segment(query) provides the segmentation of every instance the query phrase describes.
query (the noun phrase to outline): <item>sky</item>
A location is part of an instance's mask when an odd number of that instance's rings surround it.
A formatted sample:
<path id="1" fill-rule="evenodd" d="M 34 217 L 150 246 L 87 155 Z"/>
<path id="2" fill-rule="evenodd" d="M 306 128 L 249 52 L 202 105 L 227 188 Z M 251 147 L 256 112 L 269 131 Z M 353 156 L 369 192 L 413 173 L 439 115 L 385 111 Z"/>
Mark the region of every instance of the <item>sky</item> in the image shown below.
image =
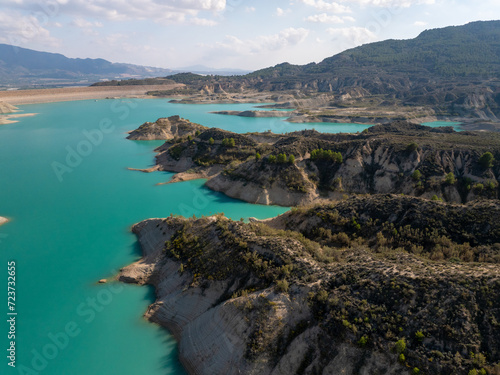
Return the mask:
<path id="1" fill-rule="evenodd" d="M 344 50 L 367 43 L 388 39 L 412 39 L 426 29 L 465 24 L 477 20 L 500 20 L 500 0 L 260 0 L 0 0 L 0 42 L 41 51 L 61 53 L 68 57 L 91 58 L 103 58 L 110 61 L 174 69 L 196 65 L 202 65 L 214 68 L 228 68 L 254 70 L 282 63 L 303 64 L 320 61 Z"/>

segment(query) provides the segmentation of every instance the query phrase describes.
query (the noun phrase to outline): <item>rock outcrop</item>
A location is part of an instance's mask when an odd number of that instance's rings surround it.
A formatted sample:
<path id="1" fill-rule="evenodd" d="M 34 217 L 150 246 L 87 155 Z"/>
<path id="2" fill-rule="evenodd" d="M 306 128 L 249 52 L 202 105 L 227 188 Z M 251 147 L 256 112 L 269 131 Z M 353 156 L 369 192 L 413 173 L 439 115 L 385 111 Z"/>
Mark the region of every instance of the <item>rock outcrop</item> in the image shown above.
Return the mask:
<path id="1" fill-rule="evenodd" d="M 173 144 L 168 142 L 158 148 L 157 163 L 159 169 L 168 171 L 202 173 L 210 178 L 206 185 L 229 196 L 253 203 L 289 206 L 310 203 L 319 199 L 337 199 L 346 194 L 379 194 L 396 193 L 438 199 L 458 203 L 468 202 L 480 198 L 495 198 L 499 196 L 500 163 L 496 162 L 486 165 L 480 161 L 482 155 L 489 151 L 495 160 L 500 160 L 500 135 L 496 133 L 474 132 L 456 132 L 450 127 L 433 128 L 403 121 L 382 125 L 377 125 L 358 134 L 326 134 L 313 131 L 303 131 L 282 135 L 267 133 L 236 134 L 218 129 L 207 129 L 191 140 Z"/>
<path id="2" fill-rule="evenodd" d="M 127 139 L 136 140 L 166 140 L 190 136 L 194 136 L 198 132 L 206 130 L 207 128 L 203 126 L 184 119 L 179 116 L 171 116 L 167 118 L 159 118 L 155 123 L 147 122 L 134 131 L 131 131 Z"/>
<path id="3" fill-rule="evenodd" d="M 293 211 L 270 222 L 271 227 L 259 221 L 250 223 L 234 222 L 220 215 L 198 219 L 171 218 L 146 220 L 133 226 L 143 250 L 143 259 L 123 269 L 119 276 L 121 281 L 155 285 L 157 298 L 145 314 L 146 318 L 168 328 L 179 341 L 179 357 L 191 374 L 348 374 L 398 374 L 413 373 L 466 375 L 471 368 L 494 370 L 494 364 L 500 360 L 499 341 L 500 286 L 498 264 L 432 263 L 402 251 L 374 254 L 370 239 L 358 231 L 354 244 L 332 248 L 321 243 L 321 236 L 312 240 L 304 237 L 305 229 L 315 227 L 315 222 L 331 223 L 341 221 L 345 210 L 355 205 L 358 220 L 365 226 L 375 207 L 399 207 L 419 199 L 388 195 L 377 205 L 377 195 L 327 207 L 321 206 Z M 456 224 L 437 214 L 436 219 L 452 232 Z M 473 206 L 456 206 L 465 216 L 477 209 Z M 443 203 L 421 201 L 438 209 Z M 481 209 L 487 217 L 490 209 L 486 203 Z M 484 246 L 488 240 L 481 237 L 477 246 Z M 286 225 L 287 231 L 271 228 Z M 491 216 L 500 209 L 496 204 Z M 353 225 L 349 218 L 345 225 Z"/>

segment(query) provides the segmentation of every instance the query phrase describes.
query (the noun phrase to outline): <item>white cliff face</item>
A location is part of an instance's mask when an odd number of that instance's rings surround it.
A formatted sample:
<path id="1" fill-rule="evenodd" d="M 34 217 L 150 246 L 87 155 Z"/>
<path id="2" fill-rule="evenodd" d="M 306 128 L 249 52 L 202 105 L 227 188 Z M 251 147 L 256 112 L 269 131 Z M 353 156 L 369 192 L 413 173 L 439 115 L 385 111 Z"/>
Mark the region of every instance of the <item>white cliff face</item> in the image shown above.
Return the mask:
<path id="1" fill-rule="evenodd" d="M 164 244 L 181 227 L 161 219 L 150 219 L 134 225 L 133 230 L 137 235 L 143 251 L 143 259 L 123 269 L 118 277 L 121 281 L 155 285 L 157 299 L 144 314 L 146 318 L 169 329 L 179 342 L 179 355 L 181 361 L 189 373 L 202 375 L 227 374 L 285 375 L 296 373 L 312 354 L 311 347 L 315 347 L 314 358 L 310 365 L 312 370 L 321 356 L 317 347 L 323 333 L 319 326 L 306 328 L 293 337 L 282 353 L 278 355 L 272 350 L 256 351 L 252 358 L 248 356 L 249 348 L 255 348 L 261 340 L 280 343 L 280 337 L 286 338 L 288 334 L 301 324 L 307 324 L 312 318 L 308 301 L 309 286 L 292 286 L 289 293 L 277 293 L 274 286 L 239 296 L 227 297 L 242 286 L 239 281 L 230 279 L 200 282 L 189 270 L 181 269 L 181 263 L 163 255 Z M 399 365 L 390 362 L 389 357 L 379 353 L 364 355 L 361 350 L 348 345 L 342 345 L 337 349 L 338 354 L 329 361 L 322 374 L 357 374 L 359 358 L 368 358 L 361 367 L 366 369 L 364 373 L 382 363 L 395 374 L 402 369 Z M 248 286 L 256 281 L 249 279 Z M 257 251 L 269 251 L 261 248 Z"/>

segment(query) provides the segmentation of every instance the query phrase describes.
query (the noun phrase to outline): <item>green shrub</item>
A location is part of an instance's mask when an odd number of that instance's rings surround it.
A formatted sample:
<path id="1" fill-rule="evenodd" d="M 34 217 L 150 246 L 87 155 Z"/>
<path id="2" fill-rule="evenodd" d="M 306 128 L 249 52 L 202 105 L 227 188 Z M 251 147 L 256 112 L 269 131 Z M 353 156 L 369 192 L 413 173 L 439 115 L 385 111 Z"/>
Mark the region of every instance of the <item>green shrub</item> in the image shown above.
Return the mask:
<path id="1" fill-rule="evenodd" d="M 284 293 L 288 292 L 289 284 L 287 280 L 285 279 L 281 280 L 278 280 L 276 284 L 277 290 Z"/>
<path id="2" fill-rule="evenodd" d="M 415 181 L 420 181 L 420 180 L 422 176 L 421 172 L 418 169 L 413 172 L 412 177 Z"/>
<path id="3" fill-rule="evenodd" d="M 261 157 L 260 153 L 256 153 L 255 158 L 257 159 L 255 160 L 260 160 L 261 158 Z"/>
<path id="4" fill-rule="evenodd" d="M 454 174 L 452 173 L 454 172 L 451 172 L 447 174 L 445 178 L 445 182 L 450 185 L 452 185 L 456 183 L 456 179 Z"/>
<path id="5" fill-rule="evenodd" d="M 412 371 L 412 375 L 418 375 L 420 374 L 420 370 L 416 367 L 414 367 Z"/>
<path id="6" fill-rule="evenodd" d="M 222 142 L 222 145 L 226 147 L 235 147 L 235 142 L 234 138 L 224 138 Z"/>
<path id="7" fill-rule="evenodd" d="M 212 145 L 213 145 L 215 141 L 214 140 L 212 137 L 210 138 L 209 139 L 209 144 Z"/>
<path id="8" fill-rule="evenodd" d="M 415 334 L 415 338 L 419 341 L 421 342 L 425 337 L 425 336 L 422 331 L 417 331 Z"/>
<path id="9" fill-rule="evenodd" d="M 294 164 L 295 162 L 295 157 L 294 155 L 290 155 L 288 159 L 288 161 L 290 164 Z"/>
<path id="10" fill-rule="evenodd" d="M 495 160 L 493 154 L 490 152 L 485 152 L 479 159 L 479 164 L 485 169 L 493 167 L 493 164 Z"/>
<path id="11" fill-rule="evenodd" d="M 358 345 L 362 347 L 366 346 L 366 345 L 368 342 L 368 337 L 366 336 L 362 336 L 358 341 Z"/>
<path id="12" fill-rule="evenodd" d="M 311 152 L 311 160 L 321 160 L 319 159 L 331 160 L 338 163 L 342 163 L 343 162 L 343 158 L 341 153 L 339 152 L 335 152 L 331 150 L 316 149 Z"/>
<path id="13" fill-rule="evenodd" d="M 403 364 L 405 363 L 406 359 L 404 354 L 402 353 L 401 353 L 398 358 L 398 361 Z"/>
<path id="14" fill-rule="evenodd" d="M 275 155 L 270 155 L 268 158 L 268 162 L 271 163 L 276 163 L 277 158 L 276 157 Z"/>
<path id="15" fill-rule="evenodd" d="M 400 354 L 404 352 L 406 349 L 406 342 L 404 338 L 403 338 L 399 340 L 395 343 L 395 348 L 396 352 Z"/>
<path id="16" fill-rule="evenodd" d="M 432 201 L 442 201 L 442 198 L 440 198 L 436 195 L 433 195 L 431 198 Z"/>
<path id="17" fill-rule="evenodd" d="M 277 159 L 277 163 L 286 163 L 287 159 L 287 155 L 283 153 L 279 153 L 281 154 L 278 154 Z"/>
<path id="18" fill-rule="evenodd" d="M 408 144 L 406 148 L 407 151 L 410 152 L 416 151 L 418 148 L 418 144 L 414 142 L 413 142 L 409 144 Z"/>

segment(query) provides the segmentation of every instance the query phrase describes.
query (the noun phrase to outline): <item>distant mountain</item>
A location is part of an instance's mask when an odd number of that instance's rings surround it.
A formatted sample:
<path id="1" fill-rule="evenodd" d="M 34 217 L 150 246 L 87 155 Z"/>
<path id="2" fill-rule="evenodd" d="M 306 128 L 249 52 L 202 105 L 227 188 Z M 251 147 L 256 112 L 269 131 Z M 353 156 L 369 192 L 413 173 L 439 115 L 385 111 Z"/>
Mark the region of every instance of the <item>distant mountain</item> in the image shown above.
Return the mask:
<path id="1" fill-rule="evenodd" d="M 68 58 L 60 54 L 41 52 L 10 45 L 0 44 L 0 86 L 14 85 L 19 86 L 32 86 L 58 84 L 72 84 L 80 82 L 92 82 L 104 79 L 137 78 L 142 78 L 162 76 L 172 74 L 172 70 L 128 64 L 112 63 L 103 59 L 90 59 Z"/>
<path id="2" fill-rule="evenodd" d="M 251 72 L 250 70 L 237 69 L 229 68 L 213 68 L 202 65 L 193 65 L 188 67 L 177 68 L 173 69 L 175 73 L 192 73 L 206 75 L 220 75 L 224 76 L 237 75 L 242 75 L 247 74 Z"/>
<path id="3" fill-rule="evenodd" d="M 365 45 L 339 53 L 320 62 L 303 65 L 281 64 L 238 77 L 209 77 L 178 75 L 171 76 L 170 79 L 200 88 L 216 84 L 228 93 L 250 88 L 262 91 L 299 91 L 303 93 L 333 93 L 332 102 L 340 106 L 346 99 L 374 97 L 383 98 L 387 104 L 422 105 L 435 107 L 437 113 L 443 111 L 450 115 L 461 115 L 470 112 L 473 107 L 474 116 L 497 121 L 500 116 L 500 21 L 472 22 L 466 25 L 424 31 L 416 38 L 408 40 L 389 40 Z"/>

